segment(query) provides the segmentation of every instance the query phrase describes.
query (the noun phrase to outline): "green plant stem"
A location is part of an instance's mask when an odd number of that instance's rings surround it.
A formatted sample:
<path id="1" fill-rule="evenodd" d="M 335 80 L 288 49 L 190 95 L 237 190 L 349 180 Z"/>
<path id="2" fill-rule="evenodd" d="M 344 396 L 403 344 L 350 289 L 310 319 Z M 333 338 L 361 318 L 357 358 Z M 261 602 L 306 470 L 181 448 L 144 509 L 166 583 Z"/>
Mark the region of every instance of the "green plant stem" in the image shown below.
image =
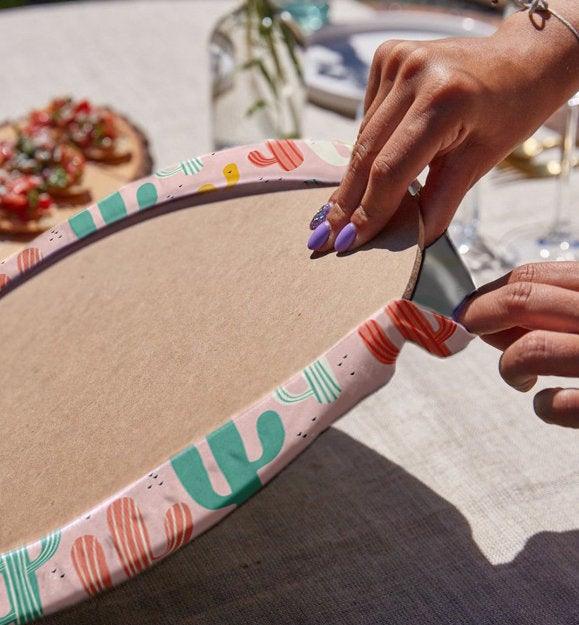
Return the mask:
<path id="1" fill-rule="evenodd" d="M 295 52 L 297 41 L 289 26 L 285 24 L 271 4 L 269 0 L 246 0 L 245 4 L 246 18 L 246 40 L 248 61 L 242 68 L 247 69 L 255 67 L 262 75 L 272 94 L 272 99 L 277 117 L 276 121 L 277 133 L 281 136 L 281 111 L 282 101 L 285 101 L 292 121 L 293 131 L 289 136 L 299 136 L 300 123 L 299 115 L 291 96 L 284 95 L 283 85 L 288 81 L 277 49 L 276 33 L 284 44 L 300 82 L 304 81 L 299 60 Z M 255 47 L 260 40 L 268 50 L 273 66 L 274 71 L 272 75 L 263 59 L 256 57 L 254 53 Z M 267 107 L 254 104 L 248 110 L 248 114 L 252 114 Z M 258 38 L 255 42 L 253 34 L 255 26 Z"/>

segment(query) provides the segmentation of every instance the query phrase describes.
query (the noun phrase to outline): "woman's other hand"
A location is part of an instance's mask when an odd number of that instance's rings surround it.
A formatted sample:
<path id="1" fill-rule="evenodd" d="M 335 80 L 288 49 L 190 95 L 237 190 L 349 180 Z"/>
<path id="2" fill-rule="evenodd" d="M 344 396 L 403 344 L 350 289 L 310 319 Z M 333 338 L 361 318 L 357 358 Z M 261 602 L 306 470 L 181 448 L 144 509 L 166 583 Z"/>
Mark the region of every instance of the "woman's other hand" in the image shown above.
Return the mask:
<path id="1" fill-rule="evenodd" d="M 470 296 L 458 307 L 455 316 L 468 330 L 502 351 L 499 366 L 500 373 L 507 384 L 522 392 L 527 392 L 534 386 L 539 375 L 579 378 L 579 262 L 553 262 L 523 265 L 497 280 L 482 287 Z M 550 388 L 535 394 L 534 405 L 536 414 L 547 422 L 579 429 L 579 388 Z"/>

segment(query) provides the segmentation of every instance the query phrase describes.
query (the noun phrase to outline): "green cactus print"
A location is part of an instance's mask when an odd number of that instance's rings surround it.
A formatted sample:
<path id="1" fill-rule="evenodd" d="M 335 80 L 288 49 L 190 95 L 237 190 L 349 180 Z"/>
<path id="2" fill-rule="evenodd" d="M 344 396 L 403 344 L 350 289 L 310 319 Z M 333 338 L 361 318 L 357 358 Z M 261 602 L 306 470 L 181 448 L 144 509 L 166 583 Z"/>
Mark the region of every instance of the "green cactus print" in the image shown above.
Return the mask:
<path id="1" fill-rule="evenodd" d="M 97 205 L 100 213 L 105 224 L 111 224 L 125 217 L 128 213 L 124 199 L 118 191 L 101 200 Z M 79 240 L 95 232 L 97 228 L 91 213 L 88 209 L 82 211 L 70 218 L 68 223 Z M 136 192 L 137 202 L 141 211 L 156 204 L 158 197 L 157 189 L 151 182 L 140 185 Z"/>
<path id="2" fill-rule="evenodd" d="M 104 198 L 97 204 L 101 215 L 105 224 L 111 224 L 121 219 L 127 215 L 127 211 L 124 200 L 119 192 L 116 192 Z"/>
<path id="3" fill-rule="evenodd" d="M 142 210 L 153 206 L 157 203 L 158 197 L 157 189 L 154 184 L 150 183 L 144 183 L 137 189 L 136 196 L 139 207 Z"/>
<path id="4" fill-rule="evenodd" d="M 193 175 L 197 174 L 202 170 L 204 165 L 201 158 L 196 157 L 182 161 L 172 166 L 162 169 L 155 172 L 155 176 L 159 178 L 164 178 L 171 177 L 178 174 Z"/>
<path id="5" fill-rule="evenodd" d="M 341 389 L 331 370 L 330 366 L 323 358 L 306 367 L 302 372 L 303 376 L 307 383 L 307 387 L 304 392 L 297 394 L 292 394 L 283 387 L 278 387 L 275 392 L 276 398 L 283 404 L 299 403 L 313 397 L 321 404 L 329 404 L 337 400 L 341 392 Z"/>
<path id="6" fill-rule="evenodd" d="M 92 215 L 88 209 L 85 209 L 70 218 L 68 222 L 72 230 L 78 239 L 81 239 L 97 231 L 97 228 Z"/>
<path id="7" fill-rule="evenodd" d="M 60 542 L 60 532 L 55 532 L 42 539 L 40 545 L 40 553 L 37 558 L 31 561 L 26 548 L 21 548 L 0 556 L 0 575 L 4 581 L 5 590 L 11 610 L 0 618 L 0 625 L 22 625 L 42 616 L 43 612 L 36 572 L 44 564 L 55 554 Z"/>
<path id="8" fill-rule="evenodd" d="M 243 441 L 235 424 L 230 421 L 207 437 L 207 441 L 217 463 L 228 482 L 231 493 L 224 496 L 215 492 L 210 482 L 208 474 L 198 450 L 193 446 L 174 457 L 171 461 L 173 468 L 182 484 L 192 498 L 203 507 L 213 510 L 223 508 L 232 504 L 240 505 L 260 489 L 262 484 L 257 471 L 271 462 L 279 453 L 284 443 L 285 435 L 283 424 L 277 412 L 269 410 L 263 413 L 257 418 L 257 431 L 263 452 L 260 458 L 254 461 L 248 460 Z"/>

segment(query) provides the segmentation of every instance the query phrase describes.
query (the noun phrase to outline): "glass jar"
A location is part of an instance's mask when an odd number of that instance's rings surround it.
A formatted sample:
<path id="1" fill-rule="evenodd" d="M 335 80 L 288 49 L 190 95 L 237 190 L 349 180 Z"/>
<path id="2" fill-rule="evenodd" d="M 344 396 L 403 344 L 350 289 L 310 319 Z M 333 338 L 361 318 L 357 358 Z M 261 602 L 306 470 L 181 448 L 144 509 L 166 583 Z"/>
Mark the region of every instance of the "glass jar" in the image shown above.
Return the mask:
<path id="1" fill-rule="evenodd" d="M 302 120 L 305 96 L 301 64 L 302 41 L 299 30 L 287 12 L 278 11 L 269 0 L 246 0 L 242 6 L 219 20 L 211 36 L 209 45 L 212 81 L 212 128 L 214 147 L 218 149 L 254 142 L 269 138 L 297 138 L 301 136 Z"/>

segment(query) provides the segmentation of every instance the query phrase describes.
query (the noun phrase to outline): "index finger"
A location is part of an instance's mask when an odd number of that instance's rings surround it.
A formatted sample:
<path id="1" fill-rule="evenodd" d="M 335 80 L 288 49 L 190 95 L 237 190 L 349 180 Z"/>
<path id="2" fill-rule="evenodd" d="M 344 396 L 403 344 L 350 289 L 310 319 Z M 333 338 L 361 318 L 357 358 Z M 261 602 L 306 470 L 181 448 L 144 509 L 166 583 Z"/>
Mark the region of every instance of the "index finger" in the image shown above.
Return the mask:
<path id="1" fill-rule="evenodd" d="M 539 329 L 575 333 L 579 332 L 579 292 L 555 286 L 528 282 L 515 282 L 491 291 L 474 293 L 459 309 L 457 318 L 470 332 L 481 335 L 494 334 L 512 328 Z"/>
<path id="2" fill-rule="evenodd" d="M 539 262 L 523 264 L 501 277 L 480 287 L 475 293 L 481 294 L 493 291 L 505 285 L 519 282 L 543 284 L 557 286 L 575 291 L 579 291 L 579 261 L 556 261 L 552 262 Z"/>

